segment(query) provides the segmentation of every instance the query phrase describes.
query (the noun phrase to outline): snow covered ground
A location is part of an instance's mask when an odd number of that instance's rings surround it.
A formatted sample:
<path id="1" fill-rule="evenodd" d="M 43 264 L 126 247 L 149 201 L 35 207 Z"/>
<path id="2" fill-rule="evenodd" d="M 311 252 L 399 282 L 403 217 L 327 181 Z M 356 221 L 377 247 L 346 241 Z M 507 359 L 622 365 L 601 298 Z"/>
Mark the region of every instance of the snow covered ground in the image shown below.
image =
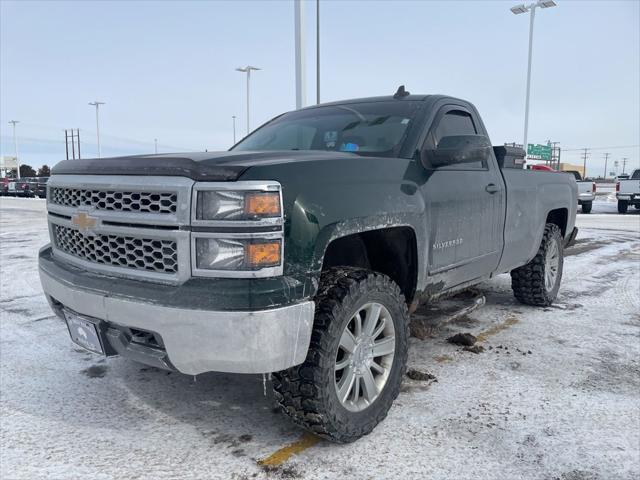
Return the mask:
<path id="1" fill-rule="evenodd" d="M 597 200 L 591 215 L 578 215 L 579 242 L 567 252 L 563 285 L 556 305 L 545 309 L 527 307 L 514 302 L 506 275 L 479 286 L 487 305 L 453 321 L 446 322 L 450 300 L 437 310 L 421 309 L 414 318 L 431 321 L 425 341 L 413 337 L 409 366 L 432 373 L 438 381 L 407 380 L 387 419 L 370 435 L 351 445 L 334 445 L 305 435 L 274 410 L 273 395 L 264 396 L 260 376 L 209 374 L 193 377 L 161 371 L 118 358 L 103 359 L 73 346 L 62 322 L 53 316 L 41 292 L 37 273 L 36 250 L 48 241 L 43 200 L 2 198 L 0 202 L 0 442 L 0 479 L 250 479 L 255 478 L 344 479 L 559 479 L 564 480 L 633 479 L 640 478 L 640 210 L 619 216 L 611 199 Z M 475 355 L 445 341 L 454 332 L 478 334 L 485 351 Z"/>

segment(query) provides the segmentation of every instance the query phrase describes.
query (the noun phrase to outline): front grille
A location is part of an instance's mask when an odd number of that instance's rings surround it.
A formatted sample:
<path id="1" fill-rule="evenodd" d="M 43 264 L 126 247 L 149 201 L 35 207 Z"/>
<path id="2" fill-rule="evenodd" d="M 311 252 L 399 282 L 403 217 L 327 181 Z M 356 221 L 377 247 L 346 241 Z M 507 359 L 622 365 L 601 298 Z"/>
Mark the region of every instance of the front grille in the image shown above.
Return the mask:
<path id="1" fill-rule="evenodd" d="M 53 224 L 54 243 L 59 250 L 81 259 L 100 264 L 121 267 L 160 273 L 174 274 L 178 272 L 178 260 L 177 243 L 173 240 L 161 240 L 128 236 L 99 234 L 93 235 L 85 235 L 77 230 L 63 226 Z"/>
<path id="2" fill-rule="evenodd" d="M 177 194 L 173 192 L 118 191 L 106 190 L 81 189 L 57 187 L 51 187 L 50 203 L 71 207 L 92 207 L 98 210 L 130 212 L 152 213 L 175 214 L 177 207 Z"/>

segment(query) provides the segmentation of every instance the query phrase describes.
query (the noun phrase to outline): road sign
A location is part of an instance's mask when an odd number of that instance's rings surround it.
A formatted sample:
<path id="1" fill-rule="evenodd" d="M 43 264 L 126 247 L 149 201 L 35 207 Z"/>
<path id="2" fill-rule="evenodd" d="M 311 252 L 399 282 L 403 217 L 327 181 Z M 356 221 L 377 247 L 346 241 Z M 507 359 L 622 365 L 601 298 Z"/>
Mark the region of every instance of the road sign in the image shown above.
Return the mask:
<path id="1" fill-rule="evenodd" d="M 527 154 L 530 158 L 544 160 L 548 161 L 552 159 L 552 147 L 550 146 L 538 144 L 528 144 Z"/>

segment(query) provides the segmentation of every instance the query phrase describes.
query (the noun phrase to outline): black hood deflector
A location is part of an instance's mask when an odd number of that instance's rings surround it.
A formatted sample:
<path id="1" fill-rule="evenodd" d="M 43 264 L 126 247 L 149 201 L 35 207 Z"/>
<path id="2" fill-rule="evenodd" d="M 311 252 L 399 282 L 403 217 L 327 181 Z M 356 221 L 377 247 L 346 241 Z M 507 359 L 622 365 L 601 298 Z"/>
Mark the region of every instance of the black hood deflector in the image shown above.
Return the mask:
<path id="1" fill-rule="evenodd" d="M 262 164 L 288 163 L 349 156 L 354 154 L 339 152 L 305 151 L 272 151 L 266 152 L 228 151 L 226 152 L 214 152 L 127 156 L 97 159 L 67 160 L 58 163 L 52 170 L 52 175 L 68 174 L 73 175 L 125 175 L 154 176 L 178 176 L 187 177 L 197 181 L 235 181 L 251 166 Z"/>

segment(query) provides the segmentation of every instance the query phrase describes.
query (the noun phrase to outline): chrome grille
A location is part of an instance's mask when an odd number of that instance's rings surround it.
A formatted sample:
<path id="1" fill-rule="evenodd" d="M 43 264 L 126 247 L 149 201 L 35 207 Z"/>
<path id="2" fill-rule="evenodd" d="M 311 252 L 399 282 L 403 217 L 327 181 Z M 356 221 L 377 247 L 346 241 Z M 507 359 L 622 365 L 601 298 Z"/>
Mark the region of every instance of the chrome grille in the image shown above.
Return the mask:
<path id="1" fill-rule="evenodd" d="M 142 238 L 129 236 L 97 234 L 93 235 L 85 235 L 77 230 L 60 225 L 53 224 L 53 231 L 54 243 L 59 250 L 81 259 L 100 264 L 154 272 L 174 274 L 178 272 L 178 253 L 177 242 L 173 240 Z"/>
<path id="2" fill-rule="evenodd" d="M 52 187 L 50 193 L 50 203 L 70 207 L 92 207 L 98 210 L 130 212 L 175 214 L 177 209 L 177 193 L 173 192 L 116 191 L 111 190 L 82 189 L 59 187 Z"/>

